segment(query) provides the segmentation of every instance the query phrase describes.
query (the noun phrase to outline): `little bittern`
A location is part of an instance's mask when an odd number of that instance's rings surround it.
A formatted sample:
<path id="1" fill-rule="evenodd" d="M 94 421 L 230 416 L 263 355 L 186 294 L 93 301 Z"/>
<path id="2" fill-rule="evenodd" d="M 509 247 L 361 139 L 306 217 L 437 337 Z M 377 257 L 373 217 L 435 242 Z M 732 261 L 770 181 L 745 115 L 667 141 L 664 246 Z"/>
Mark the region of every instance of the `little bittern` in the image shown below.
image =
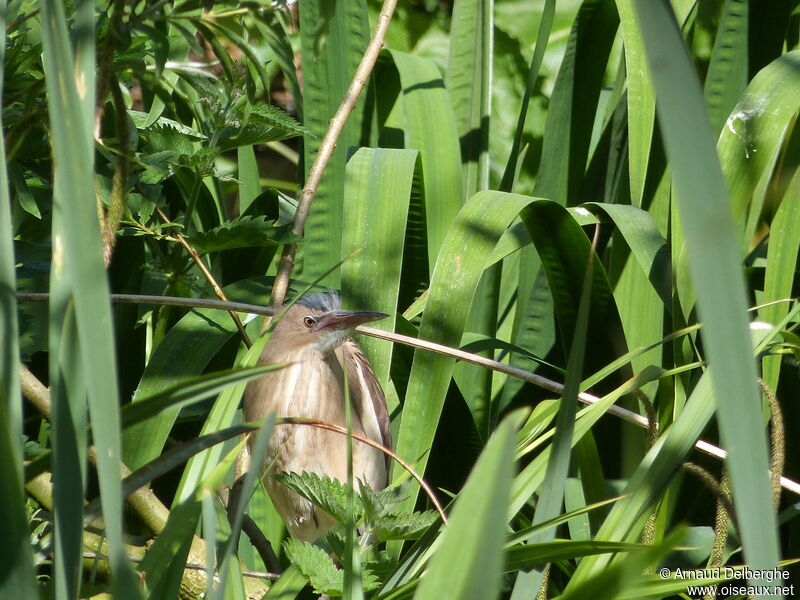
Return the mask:
<path id="1" fill-rule="evenodd" d="M 291 364 L 249 384 L 246 389 L 244 405 L 245 418 L 248 422 L 262 420 L 272 410 L 279 417 L 309 418 L 345 427 L 344 372 L 349 385 L 352 431 L 388 447 L 392 442 L 384 394 L 367 359 L 351 335 L 356 325 L 388 317 L 385 313 L 340 310 L 338 293 L 323 293 L 302 298 L 290 308 L 276 326 L 261 355 L 259 364 Z M 340 433 L 304 425 L 277 426 L 271 437 L 263 467 L 265 486 L 274 505 L 293 537 L 305 541 L 313 541 L 333 526 L 336 521 L 308 501 L 271 478 L 271 473 L 290 472 L 311 472 L 347 481 L 346 437 Z M 381 452 L 365 444 L 353 441 L 353 477 L 368 484 L 374 489 L 382 489 L 386 484 L 388 462 Z"/>

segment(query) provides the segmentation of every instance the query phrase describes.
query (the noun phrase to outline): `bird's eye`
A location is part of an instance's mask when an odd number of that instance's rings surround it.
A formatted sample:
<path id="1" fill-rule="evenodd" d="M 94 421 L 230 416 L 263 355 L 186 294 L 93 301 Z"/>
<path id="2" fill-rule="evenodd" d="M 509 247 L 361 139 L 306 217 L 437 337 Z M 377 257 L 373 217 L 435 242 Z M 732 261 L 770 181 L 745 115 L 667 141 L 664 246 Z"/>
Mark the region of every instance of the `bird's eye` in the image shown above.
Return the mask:
<path id="1" fill-rule="evenodd" d="M 305 316 L 303 319 L 303 324 L 308 328 L 312 328 L 317 323 L 316 319 L 310 316 Z"/>

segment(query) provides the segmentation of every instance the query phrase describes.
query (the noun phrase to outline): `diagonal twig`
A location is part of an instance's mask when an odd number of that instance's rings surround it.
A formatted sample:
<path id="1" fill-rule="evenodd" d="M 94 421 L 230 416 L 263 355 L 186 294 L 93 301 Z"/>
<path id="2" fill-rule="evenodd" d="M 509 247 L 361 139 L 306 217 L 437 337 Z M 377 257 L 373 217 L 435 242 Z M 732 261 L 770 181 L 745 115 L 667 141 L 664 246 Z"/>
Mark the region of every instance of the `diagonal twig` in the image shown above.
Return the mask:
<path id="1" fill-rule="evenodd" d="M 179 244 L 185 249 L 211 285 L 214 292 L 222 301 L 227 302 L 228 300 L 225 294 L 210 271 L 206 266 L 196 249 L 188 243 L 186 239 L 177 231 L 175 231 L 175 236 Z M 237 313 L 231 310 L 229 313 L 236 326 L 240 336 L 247 347 L 250 348 L 252 344 Z M 172 223 L 159 207 L 156 207 L 157 212 L 167 225 Z"/>

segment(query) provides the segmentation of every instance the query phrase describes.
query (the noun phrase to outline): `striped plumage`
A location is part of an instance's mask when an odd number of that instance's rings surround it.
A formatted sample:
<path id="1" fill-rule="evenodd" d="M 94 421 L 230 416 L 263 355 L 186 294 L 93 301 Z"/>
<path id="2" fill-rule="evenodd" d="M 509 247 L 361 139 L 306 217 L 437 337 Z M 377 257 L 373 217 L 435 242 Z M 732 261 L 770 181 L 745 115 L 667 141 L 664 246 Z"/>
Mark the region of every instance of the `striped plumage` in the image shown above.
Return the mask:
<path id="1" fill-rule="evenodd" d="M 382 313 L 339 310 L 338 293 L 325 293 L 303 298 L 290 308 L 275 328 L 262 353 L 259 364 L 294 363 L 249 384 L 246 389 L 244 407 L 246 421 L 260 421 L 272 410 L 280 417 L 303 417 L 345 426 L 344 384 L 343 369 L 347 370 L 351 402 L 353 431 L 388 447 L 392 444 L 385 397 L 369 363 L 358 345 L 350 336 L 356 325 L 388 316 Z M 332 518 L 298 495 L 272 479 L 269 474 L 284 472 L 311 472 L 347 481 L 346 437 L 338 433 L 301 425 L 276 427 L 270 441 L 264 465 L 265 485 L 275 507 L 284 520 L 291 535 L 300 540 L 313 541 L 335 524 Z M 388 462 L 383 453 L 356 440 L 353 445 L 354 478 L 381 490 L 386 484 Z"/>

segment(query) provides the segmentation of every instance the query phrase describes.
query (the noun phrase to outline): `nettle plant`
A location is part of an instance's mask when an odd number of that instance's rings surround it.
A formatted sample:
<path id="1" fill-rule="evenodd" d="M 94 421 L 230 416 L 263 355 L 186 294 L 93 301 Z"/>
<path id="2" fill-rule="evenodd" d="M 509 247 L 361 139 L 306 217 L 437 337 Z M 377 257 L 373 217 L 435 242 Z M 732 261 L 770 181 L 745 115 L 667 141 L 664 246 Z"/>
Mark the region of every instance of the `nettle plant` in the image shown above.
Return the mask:
<path id="1" fill-rule="evenodd" d="M 0 470 L 0 511 L 5 517 L 0 596 L 12 598 L 300 598 L 318 594 L 351 598 L 684 598 L 692 585 L 769 585 L 773 595 L 790 594 L 779 585 L 796 574 L 797 538 L 798 313 L 797 294 L 800 65 L 797 3 L 736 0 L 431 1 L 303 0 L 297 2 L 185 0 L 11 0 L 0 3 L 2 130 L 0 145 Z M 256 466 L 276 428 L 298 426 L 280 418 L 244 424 L 240 405 L 246 383 L 282 366 L 254 366 L 269 335 L 260 306 L 324 287 L 341 289 L 344 306 L 388 313 L 378 332 L 358 337 L 387 396 L 395 443 L 386 490 L 301 472 L 275 477 L 336 519 L 337 526 L 313 544 L 290 539 L 266 493 L 258 471 L 239 459 L 249 434 Z"/>

